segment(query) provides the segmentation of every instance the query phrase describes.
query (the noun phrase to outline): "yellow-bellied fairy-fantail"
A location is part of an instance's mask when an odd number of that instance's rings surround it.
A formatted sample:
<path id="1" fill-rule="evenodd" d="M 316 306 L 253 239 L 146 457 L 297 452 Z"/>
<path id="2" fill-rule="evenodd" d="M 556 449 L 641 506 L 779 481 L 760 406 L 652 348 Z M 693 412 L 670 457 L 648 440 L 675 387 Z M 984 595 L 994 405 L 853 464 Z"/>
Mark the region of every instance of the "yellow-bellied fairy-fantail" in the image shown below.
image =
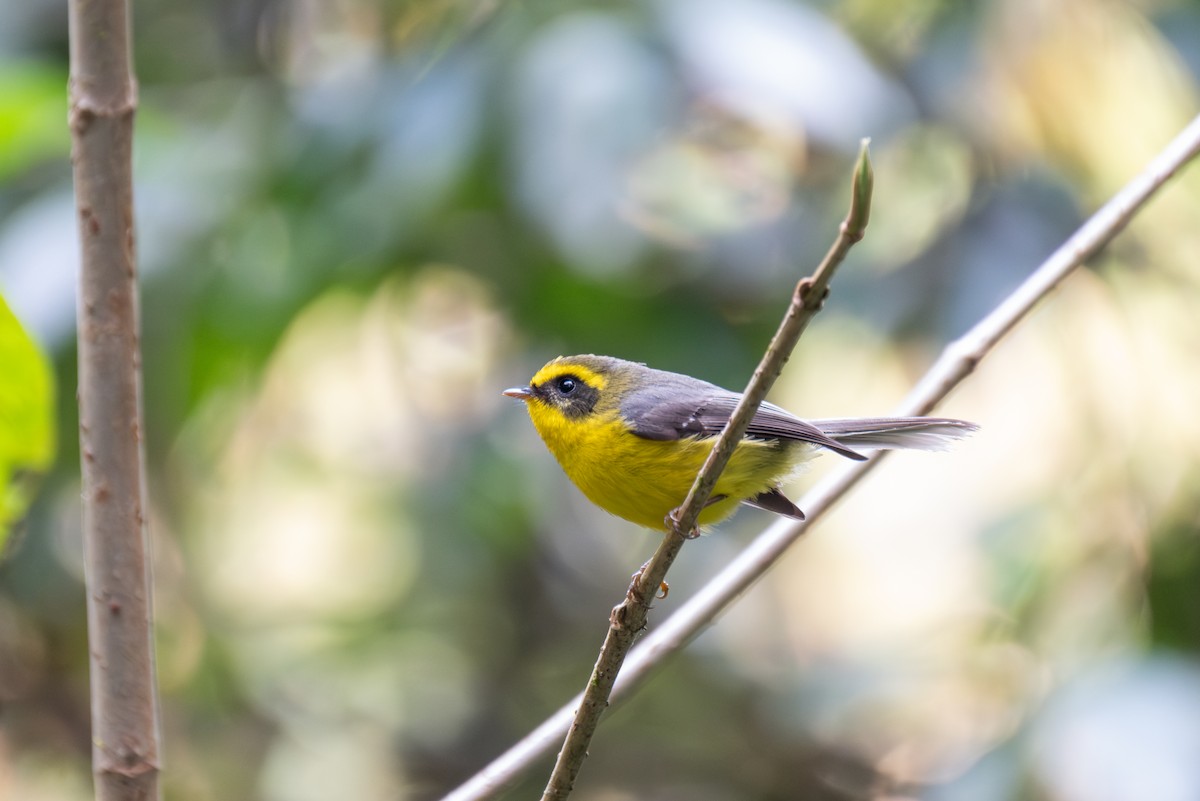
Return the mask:
<path id="1" fill-rule="evenodd" d="M 533 424 L 570 479 L 597 505 L 616 516 L 649 528 L 664 529 L 666 516 L 683 501 L 712 446 L 713 439 L 726 425 L 742 395 L 701 380 L 610 357 L 585 355 L 555 358 L 536 373 L 528 386 L 506 390 L 503 394 L 525 401 Z M 855 460 L 865 459 L 860 449 L 901 449 L 938 450 L 978 429 L 975 424 L 955 419 L 917 417 L 802 420 L 774 405 L 763 402 L 718 481 L 698 521 L 704 526 L 727 518 L 742 503 L 803 520 L 803 513 L 779 490 L 779 483 L 823 447 Z"/>

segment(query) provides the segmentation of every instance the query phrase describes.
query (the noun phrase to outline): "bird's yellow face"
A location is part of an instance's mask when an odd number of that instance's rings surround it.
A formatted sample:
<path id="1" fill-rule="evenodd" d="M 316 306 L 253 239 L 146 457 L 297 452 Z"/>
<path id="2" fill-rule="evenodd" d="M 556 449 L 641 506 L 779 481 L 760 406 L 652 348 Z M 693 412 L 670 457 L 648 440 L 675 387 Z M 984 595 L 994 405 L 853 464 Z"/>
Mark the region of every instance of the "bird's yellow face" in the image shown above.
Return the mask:
<path id="1" fill-rule="evenodd" d="M 560 357 L 541 368 L 533 377 L 527 387 L 507 390 L 505 394 L 525 401 L 533 423 L 552 453 L 568 468 L 566 461 L 577 455 L 581 449 L 590 445 L 603 448 L 607 443 L 601 438 L 613 436 L 612 428 L 621 424 L 611 395 L 617 390 L 610 386 L 609 376 L 600 370 L 576 361 L 565 360 Z"/>

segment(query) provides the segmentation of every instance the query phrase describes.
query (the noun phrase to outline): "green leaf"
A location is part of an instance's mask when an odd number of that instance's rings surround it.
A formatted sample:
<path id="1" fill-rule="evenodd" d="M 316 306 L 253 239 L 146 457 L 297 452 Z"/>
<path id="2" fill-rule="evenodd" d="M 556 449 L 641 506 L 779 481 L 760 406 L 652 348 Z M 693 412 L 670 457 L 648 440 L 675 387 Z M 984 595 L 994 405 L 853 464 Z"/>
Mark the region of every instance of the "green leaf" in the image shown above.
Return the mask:
<path id="1" fill-rule="evenodd" d="M 0 555 L 4 555 L 12 532 L 24 517 L 35 495 L 38 482 L 50 465 L 53 458 L 55 444 L 53 414 L 53 379 L 50 364 L 0 296 Z"/>

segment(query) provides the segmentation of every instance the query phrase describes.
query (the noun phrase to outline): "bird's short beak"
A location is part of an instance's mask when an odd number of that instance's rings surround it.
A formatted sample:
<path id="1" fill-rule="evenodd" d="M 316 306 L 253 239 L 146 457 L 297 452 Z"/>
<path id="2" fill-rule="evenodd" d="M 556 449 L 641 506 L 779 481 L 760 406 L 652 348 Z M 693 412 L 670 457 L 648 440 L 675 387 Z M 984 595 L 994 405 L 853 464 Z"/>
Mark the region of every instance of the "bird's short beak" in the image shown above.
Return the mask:
<path id="1" fill-rule="evenodd" d="M 526 401 L 532 398 L 534 395 L 533 391 L 528 387 L 517 387 L 507 389 L 502 392 L 503 395 L 520 400 Z"/>

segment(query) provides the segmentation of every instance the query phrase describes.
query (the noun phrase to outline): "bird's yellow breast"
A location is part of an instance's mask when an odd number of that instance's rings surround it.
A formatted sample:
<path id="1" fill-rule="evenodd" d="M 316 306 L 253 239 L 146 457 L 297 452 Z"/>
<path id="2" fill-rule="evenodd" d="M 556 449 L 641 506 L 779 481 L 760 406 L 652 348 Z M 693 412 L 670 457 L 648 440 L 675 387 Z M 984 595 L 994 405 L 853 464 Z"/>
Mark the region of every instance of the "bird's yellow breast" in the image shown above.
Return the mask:
<path id="1" fill-rule="evenodd" d="M 663 529 L 666 515 L 681 504 L 716 439 L 687 438 L 670 441 L 648 440 L 633 434 L 617 412 L 596 413 L 580 419 L 569 419 L 556 409 L 532 402 L 528 408 L 535 427 L 568 476 L 593 503 L 617 516 L 648 528 Z M 713 524 L 731 515 L 741 501 L 772 488 L 788 472 L 801 453 L 796 443 L 742 440 L 715 487 L 713 497 L 720 495 L 726 498 L 708 506 L 700 516 L 700 525 Z"/>

